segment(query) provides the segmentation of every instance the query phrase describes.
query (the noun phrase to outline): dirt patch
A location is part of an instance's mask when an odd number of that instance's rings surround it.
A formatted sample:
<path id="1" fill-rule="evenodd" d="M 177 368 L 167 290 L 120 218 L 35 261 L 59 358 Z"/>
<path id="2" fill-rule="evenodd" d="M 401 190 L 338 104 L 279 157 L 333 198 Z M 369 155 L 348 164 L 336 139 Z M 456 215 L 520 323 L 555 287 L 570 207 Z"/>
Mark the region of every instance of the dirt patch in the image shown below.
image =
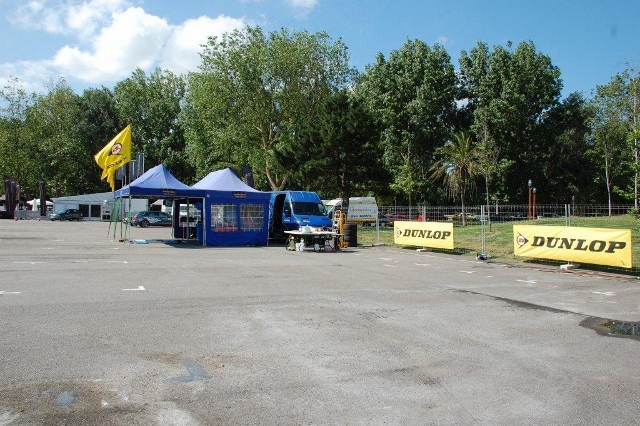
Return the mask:
<path id="1" fill-rule="evenodd" d="M 102 389 L 91 382 L 81 382 L 67 381 L 65 382 L 48 382 L 29 385 L 7 387 L 0 390 L 0 419 L 7 419 L 9 424 L 99 424 L 124 425 L 139 424 L 140 420 L 148 415 L 146 407 L 128 402 L 114 392 Z M 60 404 L 61 395 L 70 403 Z"/>

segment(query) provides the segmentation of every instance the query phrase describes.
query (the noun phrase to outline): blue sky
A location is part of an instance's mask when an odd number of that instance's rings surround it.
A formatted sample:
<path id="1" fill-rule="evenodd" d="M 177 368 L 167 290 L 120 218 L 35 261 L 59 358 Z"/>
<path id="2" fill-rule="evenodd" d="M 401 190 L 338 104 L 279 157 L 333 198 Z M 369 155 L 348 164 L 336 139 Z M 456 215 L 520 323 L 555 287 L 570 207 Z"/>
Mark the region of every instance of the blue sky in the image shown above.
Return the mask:
<path id="1" fill-rule="evenodd" d="M 378 52 L 386 55 L 402 46 L 407 39 L 419 39 L 430 45 L 440 43 L 446 48 L 455 67 L 461 51 L 472 49 L 479 41 L 504 46 L 509 42 L 532 41 L 540 53 L 547 54 L 561 71 L 564 85 L 563 97 L 577 90 L 589 98 L 597 85 L 605 84 L 628 63 L 640 71 L 640 0 L 447 0 L 398 0 L 392 1 L 332 0 L 0 0 L 0 82 L 4 85 L 8 78 L 17 78 L 28 91 L 43 92 L 49 82 L 62 75 L 78 94 L 87 87 L 109 87 L 129 76 L 137 66 L 149 72 L 159 66 L 179 73 L 195 70 L 199 62 L 199 47 L 209 35 L 218 35 L 246 25 L 258 25 L 268 32 L 284 27 L 298 30 L 325 31 L 334 39 L 342 38 L 349 49 L 353 66 L 360 70 L 373 63 Z"/>

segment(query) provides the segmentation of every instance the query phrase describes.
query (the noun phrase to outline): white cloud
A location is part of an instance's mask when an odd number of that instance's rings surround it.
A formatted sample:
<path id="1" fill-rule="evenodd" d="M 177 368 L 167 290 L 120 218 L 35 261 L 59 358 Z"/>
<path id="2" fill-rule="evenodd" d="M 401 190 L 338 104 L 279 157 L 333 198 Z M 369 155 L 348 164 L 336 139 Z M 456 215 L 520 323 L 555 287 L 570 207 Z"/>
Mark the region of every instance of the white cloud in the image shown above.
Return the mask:
<path id="1" fill-rule="evenodd" d="M 293 8 L 295 13 L 299 17 L 305 17 L 319 4 L 319 0 L 284 0 L 285 3 Z"/>
<path id="2" fill-rule="evenodd" d="M 220 36 L 226 32 L 230 32 L 245 25 L 243 20 L 221 15 L 214 19 L 206 16 L 202 16 L 196 19 L 187 20 L 182 24 L 173 28 L 172 34 L 168 39 L 162 53 L 160 66 L 165 69 L 169 69 L 178 74 L 196 70 L 201 61 L 199 54 L 202 49 L 202 45 L 206 44 L 209 36 Z"/>
<path id="3" fill-rule="evenodd" d="M 74 32 L 78 33 L 80 37 L 87 36 L 95 33 L 99 27 L 108 23 L 112 13 L 122 11 L 128 4 L 123 0 L 92 0 L 91 2 L 82 4 L 77 6 L 70 6 L 66 15 L 66 22 L 69 29 Z"/>
<path id="4" fill-rule="evenodd" d="M 286 0 L 286 3 L 294 7 L 299 8 L 308 9 L 312 9 L 318 4 L 318 0 Z"/>
<path id="5" fill-rule="evenodd" d="M 108 86 L 128 76 L 138 67 L 148 72 L 159 66 L 179 74 L 197 70 L 200 60 L 199 53 L 209 36 L 218 36 L 246 25 L 244 19 L 221 15 L 216 18 L 204 16 L 186 21 L 179 25 L 171 25 L 164 19 L 146 12 L 141 7 L 127 7 L 127 0 L 91 0 L 80 3 L 71 0 L 56 4 L 42 0 L 33 0 L 18 9 L 14 22 L 25 28 L 73 37 L 75 43 L 68 44 L 58 50 L 53 57 L 37 61 L 0 64 L 0 81 L 8 81 L 11 75 L 30 82 L 26 86 L 37 91 L 41 90 L 51 81 L 63 75 L 70 81 L 79 80 L 92 87 L 103 85 Z"/>
<path id="6" fill-rule="evenodd" d="M 57 76 L 52 66 L 51 61 L 21 61 L 14 63 L 6 63 L 0 65 L 0 86 L 6 86 L 12 79 L 12 77 L 19 77 L 19 84 L 27 93 L 40 92 L 46 89 L 47 85 L 51 82 L 56 80 Z"/>
<path id="7" fill-rule="evenodd" d="M 437 38 L 436 38 L 435 42 L 442 45 L 442 46 L 446 46 L 450 41 L 449 37 L 445 36 L 441 36 Z"/>
<path id="8" fill-rule="evenodd" d="M 12 18 L 13 23 L 24 28 L 42 31 L 53 34 L 77 34 L 81 36 L 86 36 L 96 31 L 99 26 L 109 22 L 111 13 L 123 10 L 128 4 L 126 0 L 94 0 L 77 4 L 69 2 L 64 3 L 39 0 L 32 0 L 17 8 Z"/>
<path id="9" fill-rule="evenodd" d="M 77 47 L 66 46 L 59 50 L 54 59 L 54 64 L 68 75 L 90 83 L 95 82 L 115 81 L 124 77 L 129 74 L 136 68 L 147 70 L 157 65 L 162 49 L 167 38 L 171 33 L 171 26 L 163 19 L 146 13 L 140 8 L 129 8 L 122 13 L 113 15 L 113 21 L 109 27 L 104 27 L 93 41 L 90 51 L 84 51 Z"/>

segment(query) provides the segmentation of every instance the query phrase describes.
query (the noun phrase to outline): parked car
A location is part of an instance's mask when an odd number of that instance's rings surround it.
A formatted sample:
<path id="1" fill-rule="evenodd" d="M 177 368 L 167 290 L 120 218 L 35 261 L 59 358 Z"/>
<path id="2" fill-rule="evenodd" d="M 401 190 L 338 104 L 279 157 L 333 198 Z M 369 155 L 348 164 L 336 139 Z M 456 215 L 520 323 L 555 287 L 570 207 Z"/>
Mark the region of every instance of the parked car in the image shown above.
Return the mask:
<path id="1" fill-rule="evenodd" d="M 378 225 L 381 227 L 389 226 L 389 220 L 386 215 L 385 215 L 380 212 L 378 212 Z M 376 226 L 376 222 L 363 222 L 363 226 L 370 226 L 374 227 Z"/>
<path id="2" fill-rule="evenodd" d="M 53 221 L 58 220 L 62 221 L 71 220 L 75 220 L 79 221 L 83 220 L 83 214 L 77 209 L 64 209 L 50 215 L 50 220 Z"/>
<path id="3" fill-rule="evenodd" d="M 463 215 L 462 212 L 451 215 L 444 215 L 445 219 L 446 220 L 451 221 L 462 222 L 463 220 Z M 479 216 L 474 214 L 470 212 L 465 212 L 464 214 L 464 218 L 466 222 L 474 222 L 479 220 L 480 218 Z"/>
<path id="4" fill-rule="evenodd" d="M 397 221 L 404 221 L 411 220 L 410 218 L 401 213 L 390 213 L 386 215 L 386 225 L 389 226 L 393 226 L 396 220 Z"/>
<path id="5" fill-rule="evenodd" d="M 527 217 L 525 214 L 519 212 L 508 216 L 507 219 L 507 220 L 512 221 L 524 220 L 528 218 Z"/>
<path id="6" fill-rule="evenodd" d="M 138 226 L 144 228 L 151 226 L 172 226 L 172 216 L 167 213 L 159 211 L 145 211 L 134 213 L 131 217 L 131 226 Z"/>

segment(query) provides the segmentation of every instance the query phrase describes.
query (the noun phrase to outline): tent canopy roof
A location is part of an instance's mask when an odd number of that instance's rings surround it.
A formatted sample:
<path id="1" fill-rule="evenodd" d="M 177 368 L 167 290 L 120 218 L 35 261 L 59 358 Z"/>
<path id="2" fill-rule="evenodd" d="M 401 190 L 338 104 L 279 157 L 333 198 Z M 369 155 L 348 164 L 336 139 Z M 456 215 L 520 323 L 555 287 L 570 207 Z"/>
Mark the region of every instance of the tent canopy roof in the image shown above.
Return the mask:
<path id="1" fill-rule="evenodd" d="M 149 170 L 128 185 L 119 190 L 115 191 L 115 198 L 128 196 L 143 197 L 173 198 L 196 197 L 203 197 L 203 191 L 194 189 L 181 182 L 168 171 L 162 163 Z"/>
<path id="2" fill-rule="evenodd" d="M 219 170 L 210 173 L 198 182 L 192 186 L 192 188 L 205 190 L 228 191 L 238 191 L 258 193 L 263 193 L 246 184 L 236 176 L 234 172 L 229 168 L 225 169 Z"/>
<path id="3" fill-rule="evenodd" d="M 90 204 L 94 204 L 107 202 L 111 202 L 114 200 L 114 196 L 112 192 L 107 192 L 103 193 L 84 194 L 72 196 L 60 197 L 52 197 L 53 202 L 58 203 L 69 203 Z M 36 198 L 34 201 L 40 200 Z"/>

